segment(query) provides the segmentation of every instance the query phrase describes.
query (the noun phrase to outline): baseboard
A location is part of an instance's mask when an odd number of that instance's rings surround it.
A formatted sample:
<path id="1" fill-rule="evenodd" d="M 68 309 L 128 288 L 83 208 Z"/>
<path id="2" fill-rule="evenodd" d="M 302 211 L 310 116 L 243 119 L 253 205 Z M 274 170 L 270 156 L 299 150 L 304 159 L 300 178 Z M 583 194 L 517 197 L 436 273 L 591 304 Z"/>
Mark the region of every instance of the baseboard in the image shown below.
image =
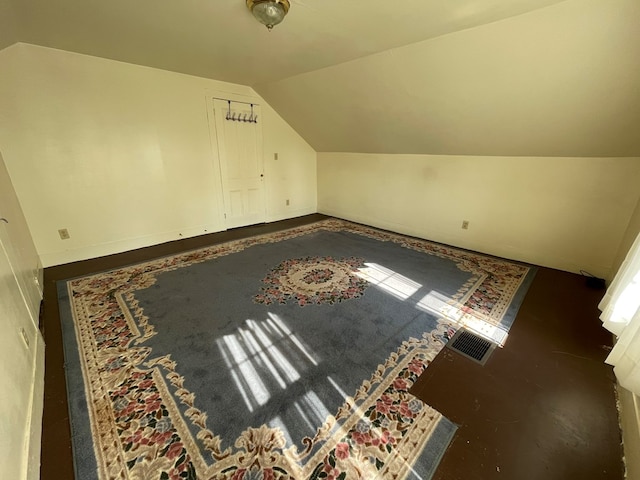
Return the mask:
<path id="1" fill-rule="evenodd" d="M 620 420 L 624 450 L 626 469 L 626 480 L 640 480 L 640 397 L 623 388 L 618 385 L 618 392 L 620 411 Z"/>
<path id="2" fill-rule="evenodd" d="M 185 238 L 223 231 L 223 227 L 215 225 L 205 225 L 178 231 L 173 231 L 109 242 L 97 245 L 84 246 L 60 251 L 40 254 L 40 262 L 45 268 L 58 265 L 100 257 L 160 244 Z M 291 209 L 269 213 L 266 219 L 268 223 L 316 213 L 316 208 L 314 206 L 305 208 Z"/>
<path id="3" fill-rule="evenodd" d="M 289 209 L 278 212 L 273 212 L 268 214 L 266 219 L 267 223 L 299 217 L 316 213 L 318 212 L 315 206 L 311 207 L 296 209 Z"/>
<path id="4" fill-rule="evenodd" d="M 441 231 L 428 231 L 424 228 L 418 228 L 412 225 L 402 224 L 362 215 L 353 215 L 338 208 L 320 206 L 317 212 L 327 215 L 391 231 L 402 234 L 416 237 L 464 249 L 539 266 L 575 273 L 585 270 L 603 278 L 608 278 L 610 267 L 596 264 L 578 264 L 563 258 L 546 255 L 543 256 L 535 252 L 521 250 L 514 246 L 502 245 L 489 245 L 482 243 L 466 241 L 457 236 L 453 236 Z"/>
<path id="5" fill-rule="evenodd" d="M 41 263 L 45 268 L 58 265 L 100 257 L 160 244 L 185 238 L 194 237 L 200 235 L 222 231 L 225 228 L 215 225 L 203 225 L 203 226 L 175 231 L 164 232 L 155 234 L 121 240 L 94 245 L 84 246 L 67 250 L 40 254 L 40 259 Z"/>
<path id="6" fill-rule="evenodd" d="M 38 480 L 40 477 L 40 464 L 44 392 L 45 345 L 41 333 L 37 330 L 36 339 L 36 345 L 34 357 L 33 384 L 31 398 L 30 418 L 28 424 L 28 434 L 25 440 L 25 460 L 27 463 L 24 470 L 27 472 L 26 480 Z"/>

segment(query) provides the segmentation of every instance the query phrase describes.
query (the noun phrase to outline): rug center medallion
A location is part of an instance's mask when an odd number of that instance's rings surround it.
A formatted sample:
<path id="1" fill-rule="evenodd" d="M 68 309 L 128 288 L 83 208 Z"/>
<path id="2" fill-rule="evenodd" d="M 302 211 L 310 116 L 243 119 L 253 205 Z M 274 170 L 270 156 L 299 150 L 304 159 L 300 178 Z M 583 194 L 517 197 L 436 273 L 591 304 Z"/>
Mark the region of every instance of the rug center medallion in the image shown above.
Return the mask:
<path id="1" fill-rule="evenodd" d="M 272 304 L 286 304 L 289 299 L 301 306 L 312 304 L 334 304 L 345 300 L 362 297 L 368 285 L 367 281 L 357 275 L 358 271 L 364 266 L 364 260 L 356 257 L 343 258 L 338 260 L 331 257 L 305 257 L 285 260 L 271 270 L 263 280 L 263 286 L 260 293 L 253 298 L 255 302 L 267 305 Z"/>

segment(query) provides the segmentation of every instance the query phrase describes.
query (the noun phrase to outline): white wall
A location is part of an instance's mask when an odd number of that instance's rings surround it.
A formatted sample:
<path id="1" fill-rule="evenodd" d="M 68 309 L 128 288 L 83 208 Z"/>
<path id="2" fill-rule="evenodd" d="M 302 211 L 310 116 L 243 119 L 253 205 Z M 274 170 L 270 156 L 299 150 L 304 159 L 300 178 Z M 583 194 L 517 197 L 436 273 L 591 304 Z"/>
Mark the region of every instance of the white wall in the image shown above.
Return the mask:
<path id="1" fill-rule="evenodd" d="M 3 478 L 28 479 L 39 479 L 41 425 L 44 390 L 44 343 L 38 328 L 38 317 L 41 293 L 34 279 L 41 278 L 41 270 L 38 266 L 38 258 L 15 193 L 0 154 L 0 216 L 8 221 L 0 221 L 0 332 L 0 381 L 5 391 L 0 397 L 0 468 Z"/>
<path id="2" fill-rule="evenodd" d="M 640 195 L 640 158 L 584 158 L 478 157 L 318 153 L 318 208 L 320 212 L 464 248 L 574 272 L 584 269 L 598 276 L 609 276 L 619 244 Z M 471 222 L 468 230 L 460 229 L 463 219 Z"/>
<path id="3" fill-rule="evenodd" d="M 217 164 L 210 140 L 207 96 L 250 98 L 263 105 L 263 130 L 268 198 L 267 213 L 270 220 L 316 212 L 315 152 L 248 87 L 24 44 L 17 44 L 0 52 L 0 139 L 6 163 L 43 264 L 47 266 L 104 255 L 223 229 Z M 72 238 L 62 241 L 56 231 L 67 227 Z M 283 152 L 278 162 L 273 161 L 273 152 Z M 284 195 L 290 199 L 290 207 L 284 208 Z"/>

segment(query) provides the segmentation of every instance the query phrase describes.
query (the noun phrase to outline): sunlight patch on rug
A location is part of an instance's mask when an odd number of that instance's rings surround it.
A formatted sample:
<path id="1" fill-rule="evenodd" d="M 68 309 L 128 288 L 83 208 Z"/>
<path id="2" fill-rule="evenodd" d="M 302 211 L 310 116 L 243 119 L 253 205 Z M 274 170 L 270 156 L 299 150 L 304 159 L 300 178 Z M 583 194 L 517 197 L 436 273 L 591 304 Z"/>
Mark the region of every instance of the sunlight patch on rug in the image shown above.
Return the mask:
<path id="1" fill-rule="evenodd" d="M 489 340 L 501 347 L 504 346 L 508 336 L 508 326 L 485 320 L 487 315 L 477 313 L 470 309 L 465 307 L 459 303 L 453 302 L 448 298 L 437 292 L 431 291 L 417 302 L 417 308 L 434 314 L 450 320 L 455 323 L 458 327 L 464 327 Z"/>
<path id="2" fill-rule="evenodd" d="M 404 276 L 399 273 L 374 263 L 365 263 L 365 266 L 358 269 L 356 275 L 371 284 L 376 286 L 401 300 L 406 300 L 418 291 L 422 285 Z"/>

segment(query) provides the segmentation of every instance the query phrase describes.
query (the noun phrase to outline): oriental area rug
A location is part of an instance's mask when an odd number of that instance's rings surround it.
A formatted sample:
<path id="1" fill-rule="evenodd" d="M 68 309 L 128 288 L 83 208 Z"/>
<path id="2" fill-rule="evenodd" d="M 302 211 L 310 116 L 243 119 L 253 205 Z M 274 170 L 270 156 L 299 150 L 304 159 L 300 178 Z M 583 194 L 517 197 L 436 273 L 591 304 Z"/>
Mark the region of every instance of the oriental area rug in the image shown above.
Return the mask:
<path id="1" fill-rule="evenodd" d="M 535 272 L 532 267 L 330 218 L 310 225 L 234 241 L 89 276 L 58 282 L 76 479 L 220 479 L 239 480 L 387 478 L 428 480 L 432 475 L 455 432 L 457 426 L 407 391 L 460 325 L 479 324 L 492 331 L 507 332 Z"/>

